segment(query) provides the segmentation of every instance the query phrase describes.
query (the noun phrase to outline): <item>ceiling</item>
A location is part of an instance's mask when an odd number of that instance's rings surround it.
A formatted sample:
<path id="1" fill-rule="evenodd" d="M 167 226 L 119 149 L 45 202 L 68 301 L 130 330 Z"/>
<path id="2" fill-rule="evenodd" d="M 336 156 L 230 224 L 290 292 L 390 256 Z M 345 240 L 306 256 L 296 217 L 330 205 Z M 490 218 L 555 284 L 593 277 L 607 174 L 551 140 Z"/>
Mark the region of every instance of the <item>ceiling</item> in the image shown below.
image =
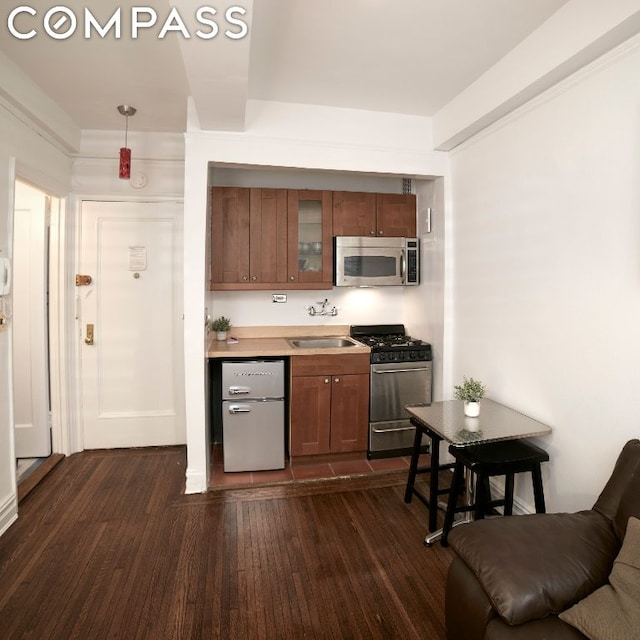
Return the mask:
<path id="1" fill-rule="evenodd" d="M 18 14 L 14 26 L 24 34 L 34 28 L 38 34 L 30 39 L 17 39 L 8 30 L 7 15 L 21 3 L 3 3 L 0 48 L 83 129 L 121 129 L 124 123 L 116 108 L 118 104 L 133 104 L 139 111 L 128 123 L 131 131 L 185 132 L 187 97 L 192 95 L 201 126 L 206 129 L 243 130 L 246 100 L 263 100 L 431 116 L 536 29 L 568 0 L 254 0 L 211 3 L 217 10 L 218 36 L 207 40 L 192 35 L 199 26 L 193 19 L 194 0 L 145 0 L 144 7 L 150 7 L 158 13 L 156 26 L 141 29 L 136 39 L 132 38 L 130 6 L 121 7 L 121 38 L 115 39 L 113 30 L 103 39 L 93 31 L 90 38 L 83 37 L 85 6 L 103 26 L 122 4 L 68 0 L 64 5 L 78 18 L 78 28 L 69 39 L 53 39 L 43 29 L 43 15 L 57 3 L 31 0 L 37 15 Z M 225 28 L 237 32 L 240 27 L 225 21 L 224 10 L 232 4 L 246 9 L 246 15 L 234 14 L 248 25 L 247 37 L 232 39 L 224 35 Z M 173 6 L 193 37 L 170 30 L 163 39 L 157 37 Z M 52 24 L 64 14 L 54 14 Z"/>

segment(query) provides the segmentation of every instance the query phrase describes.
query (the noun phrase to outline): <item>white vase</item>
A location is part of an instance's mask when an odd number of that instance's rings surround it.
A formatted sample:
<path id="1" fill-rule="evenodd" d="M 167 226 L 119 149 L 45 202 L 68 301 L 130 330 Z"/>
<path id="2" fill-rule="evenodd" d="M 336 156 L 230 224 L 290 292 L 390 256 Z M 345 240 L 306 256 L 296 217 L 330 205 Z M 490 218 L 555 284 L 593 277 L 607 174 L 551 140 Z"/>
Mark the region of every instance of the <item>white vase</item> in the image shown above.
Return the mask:
<path id="1" fill-rule="evenodd" d="M 469 417 L 475 417 L 479 416 L 480 412 L 480 405 L 479 401 L 464 401 L 464 414 Z"/>
<path id="2" fill-rule="evenodd" d="M 222 341 L 226 340 L 227 336 L 227 332 L 225 331 L 217 331 L 217 335 L 216 336 L 218 341 Z"/>

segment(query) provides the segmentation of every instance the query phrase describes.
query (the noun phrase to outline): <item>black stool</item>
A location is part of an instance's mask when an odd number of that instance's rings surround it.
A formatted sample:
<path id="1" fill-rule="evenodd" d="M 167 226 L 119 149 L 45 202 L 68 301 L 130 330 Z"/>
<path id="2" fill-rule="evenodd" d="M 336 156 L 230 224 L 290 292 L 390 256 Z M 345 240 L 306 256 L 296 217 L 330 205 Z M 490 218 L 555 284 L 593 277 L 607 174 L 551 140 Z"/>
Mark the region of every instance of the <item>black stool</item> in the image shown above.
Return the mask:
<path id="1" fill-rule="evenodd" d="M 414 494 L 429 510 L 429 532 L 437 530 L 437 518 L 438 496 L 445 494 L 449 495 L 451 491 L 449 487 L 440 489 L 438 485 L 438 475 L 441 470 L 452 469 L 455 465 L 451 463 L 441 465 L 439 461 L 439 452 L 441 437 L 417 420 L 411 419 L 411 424 L 416 427 L 413 449 L 404 499 L 405 503 L 410 503 Z M 430 438 L 430 465 L 426 467 L 418 467 L 423 434 Z M 427 496 L 415 487 L 416 475 L 429 473 L 429 495 Z"/>
<path id="2" fill-rule="evenodd" d="M 475 519 L 482 519 L 486 515 L 494 512 L 494 507 L 503 506 L 503 515 L 512 515 L 514 479 L 515 473 L 531 472 L 536 513 L 545 513 L 545 504 L 541 471 L 541 463 L 549 460 L 548 453 L 530 442 L 522 439 L 499 441 L 461 447 L 449 446 L 449 452 L 455 459 L 454 471 L 449 499 L 446 511 L 441 542 L 443 546 L 447 546 L 447 537 L 453 523 L 455 513 L 473 511 Z M 476 475 L 475 501 L 471 504 L 457 506 L 458 491 L 466 469 Z M 503 499 L 491 500 L 489 477 L 505 475 L 505 493 Z"/>

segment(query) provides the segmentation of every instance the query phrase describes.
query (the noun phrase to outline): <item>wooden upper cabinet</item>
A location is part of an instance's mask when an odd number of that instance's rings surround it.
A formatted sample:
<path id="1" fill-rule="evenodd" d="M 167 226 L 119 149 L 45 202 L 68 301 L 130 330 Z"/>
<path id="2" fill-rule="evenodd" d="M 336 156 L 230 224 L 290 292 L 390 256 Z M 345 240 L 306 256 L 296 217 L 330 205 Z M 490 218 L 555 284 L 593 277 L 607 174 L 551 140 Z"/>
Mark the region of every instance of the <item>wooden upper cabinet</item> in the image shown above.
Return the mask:
<path id="1" fill-rule="evenodd" d="M 337 236 L 369 236 L 392 237 L 416 237 L 416 198 L 414 194 L 381 194 L 339 191 L 333 193 L 333 234 Z"/>
<path id="2" fill-rule="evenodd" d="M 250 198 L 250 282 L 255 283 L 284 283 L 287 279 L 287 198 L 286 191 L 280 189 L 252 188 Z"/>
<path id="3" fill-rule="evenodd" d="M 333 193 L 333 234 L 337 236 L 376 236 L 376 194 L 372 193 L 337 191 Z"/>
<path id="4" fill-rule="evenodd" d="M 225 187 L 212 187 L 210 195 L 211 219 L 211 283 L 232 283 L 249 282 L 250 273 L 249 269 L 250 215 L 250 192 L 249 188 Z"/>
<path id="5" fill-rule="evenodd" d="M 259 188 L 214 187 L 211 191 L 211 289 L 252 289 L 287 282 L 287 190 Z"/>
<path id="6" fill-rule="evenodd" d="M 377 194 L 376 205 L 377 235 L 388 237 L 415 237 L 417 232 L 416 223 L 416 198 L 415 194 Z"/>
<path id="7" fill-rule="evenodd" d="M 287 195 L 288 211 L 288 272 L 287 279 L 289 283 L 310 284 L 331 288 L 333 280 L 332 211 L 332 191 L 289 190 Z"/>
<path id="8" fill-rule="evenodd" d="M 414 237 L 416 233 L 416 197 L 412 194 L 382 194 L 338 191 L 232 187 L 212 187 L 210 195 L 211 235 L 211 261 L 210 290 L 269 289 L 275 287 L 285 289 L 331 289 L 333 282 L 333 236 L 387 236 Z"/>
<path id="9" fill-rule="evenodd" d="M 333 280 L 332 216 L 332 195 L 329 191 L 294 190 L 262 188 L 213 187 L 211 191 L 211 269 L 210 290 L 269 289 L 275 287 L 285 289 L 331 289 Z"/>

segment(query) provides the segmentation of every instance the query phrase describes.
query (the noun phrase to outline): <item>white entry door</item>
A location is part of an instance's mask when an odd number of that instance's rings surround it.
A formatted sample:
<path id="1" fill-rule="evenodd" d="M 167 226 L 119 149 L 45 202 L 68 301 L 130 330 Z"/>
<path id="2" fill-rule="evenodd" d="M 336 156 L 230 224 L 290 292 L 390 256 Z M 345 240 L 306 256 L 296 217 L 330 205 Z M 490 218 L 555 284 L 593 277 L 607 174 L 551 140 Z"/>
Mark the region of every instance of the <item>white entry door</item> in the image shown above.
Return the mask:
<path id="1" fill-rule="evenodd" d="M 182 444 L 186 441 L 184 410 L 182 290 L 182 205 L 173 203 L 87 202 L 82 203 L 80 255 L 77 292 L 81 358 L 84 449 Z"/>
<path id="2" fill-rule="evenodd" d="M 16 458 L 48 457 L 51 453 L 51 437 L 49 415 L 49 399 L 47 279 L 48 267 L 47 217 L 48 199 L 44 193 L 24 183 L 16 182 L 15 189 L 13 265 L 13 372 L 15 439 Z"/>

